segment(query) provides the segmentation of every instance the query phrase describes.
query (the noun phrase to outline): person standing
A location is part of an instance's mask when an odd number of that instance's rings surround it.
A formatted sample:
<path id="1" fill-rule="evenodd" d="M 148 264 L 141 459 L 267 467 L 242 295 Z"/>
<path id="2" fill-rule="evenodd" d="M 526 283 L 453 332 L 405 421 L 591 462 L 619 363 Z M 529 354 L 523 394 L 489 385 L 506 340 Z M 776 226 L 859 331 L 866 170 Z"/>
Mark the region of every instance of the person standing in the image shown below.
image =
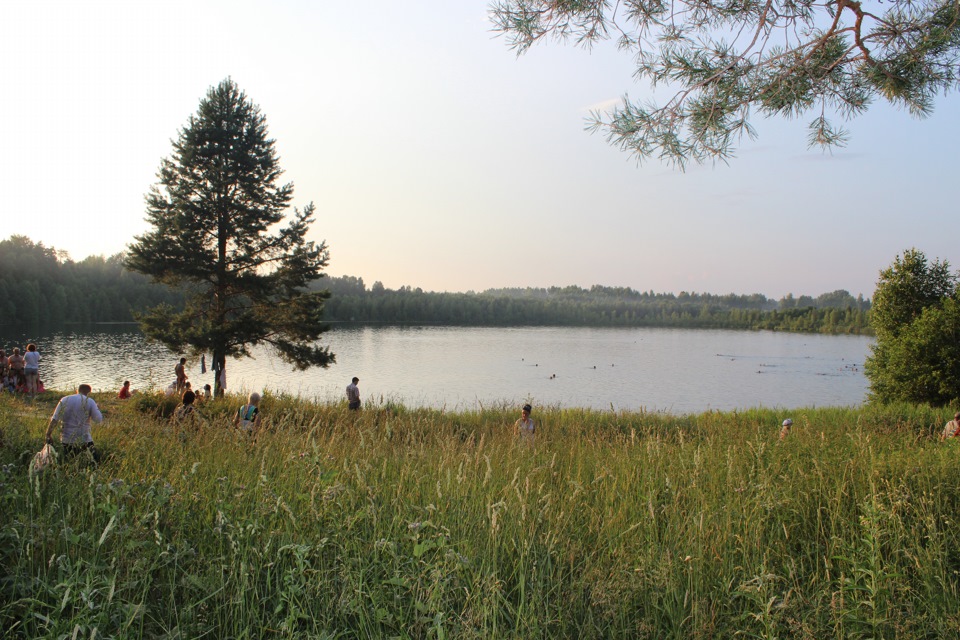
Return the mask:
<path id="1" fill-rule="evenodd" d="M 941 440 L 946 440 L 960 436 L 960 412 L 956 412 L 952 421 L 947 422 L 941 435 Z"/>
<path id="2" fill-rule="evenodd" d="M 179 397 L 186 389 L 187 376 L 185 370 L 186 358 L 181 357 L 178 363 L 175 367 L 176 381 L 175 392 Z"/>
<path id="3" fill-rule="evenodd" d="M 15 347 L 8 359 L 9 374 L 13 377 L 15 386 L 18 387 L 24 382 L 24 359 L 20 354 L 19 348 Z"/>
<path id="4" fill-rule="evenodd" d="M 54 427 L 57 423 L 62 423 L 61 432 L 61 442 L 64 447 L 65 457 L 71 457 L 85 450 L 90 450 L 95 462 L 99 462 L 100 454 L 95 448 L 91 433 L 90 424 L 91 420 L 97 423 L 103 422 L 103 416 L 96 403 L 89 395 L 92 389 L 89 384 L 80 384 L 76 394 L 63 397 L 59 402 L 50 420 L 45 437 L 47 443 L 52 443 L 52 435 Z"/>
<path id="5" fill-rule="evenodd" d="M 351 383 L 346 388 L 346 394 L 348 402 L 348 406 L 350 410 L 359 410 L 361 406 L 360 393 L 359 389 L 357 385 L 359 381 L 359 377 L 353 377 Z"/>
<path id="6" fill-rule="evenodd" d="M 38 389 L 37 384 L 39 377 L 39 368 L 40 354 L 37 347 L 33 342 L 27 345 L 23 358 L 24 362 L 24 375 L 27 394 L 36 394 Z"/>
<path id="7" fill-rule="evenodd" d="M 522 406 L 521 414 L 521 418 L 516 421 L 514 427 L 515 434 L 525 443 L 532 445 L 534 441 L 534 437 L 536 429 L 536 423 L 531 417 L 532 408 L 530 404 L 526 404 Z"/>

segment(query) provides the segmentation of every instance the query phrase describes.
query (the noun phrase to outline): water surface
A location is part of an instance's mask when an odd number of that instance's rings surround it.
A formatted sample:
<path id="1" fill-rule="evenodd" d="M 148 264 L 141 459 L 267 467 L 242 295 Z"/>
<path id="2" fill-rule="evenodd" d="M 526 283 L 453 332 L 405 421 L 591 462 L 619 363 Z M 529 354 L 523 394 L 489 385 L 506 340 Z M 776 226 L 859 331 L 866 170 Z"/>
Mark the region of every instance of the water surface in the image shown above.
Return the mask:
<path id="1" fill-rule="evenodd" d="M 651 328 L 567 328 L 545 327 L 499 328 L 425 326 L 351 326 L 334 328 L 323 340 L 336 353 L 337 363 L 327 368 L 297 372 L 262 349 L 254 350 L 255 358 L 227 362 L 228 391 L 282 391 L 324 401 L 340 401 L 352 376 L 358 376 L 364 401 L 397 400 L 411 406 L 474 408 L 484 404 L 532 402 L 539 405 L 690 413 L 713 409 L 726 410 L 759 407 L 854 406 L 864 401 L 868 385 L 862 367 L 873 338 L 761 332 Z M 41 377 L 49 387 L 65 389 L 86 381 L 98 390 L 115 390 L 127 378 L 134 388 L 163 387 L 171 382 L 178 356 L 147 340 L 133 325 L 101 325 L 44 331 L 2 330 L 0 344 L 8 349 L 34 340 L 42 352 Z M 201 374 L 199 360 L 188 363 L 188 374 L 195 388 L 212 382 L 212 373 Z"/>

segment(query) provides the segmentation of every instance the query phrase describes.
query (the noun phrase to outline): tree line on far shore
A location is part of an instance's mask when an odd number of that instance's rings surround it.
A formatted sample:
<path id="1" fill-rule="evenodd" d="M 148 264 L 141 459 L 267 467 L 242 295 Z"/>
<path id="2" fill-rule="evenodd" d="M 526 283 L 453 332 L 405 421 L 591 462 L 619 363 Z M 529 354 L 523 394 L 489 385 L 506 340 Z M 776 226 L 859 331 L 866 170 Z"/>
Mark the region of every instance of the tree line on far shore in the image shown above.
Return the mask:
<path id="1" fill-rule="evenodd" d="M 789 295 L 776 302 L 760 294 L 659 293 L 637 291 L 630 288 L 606 286 L 490 289 L 479 293 L 428 292 L 407 286 L 392 291 L 376 281 L 368 290 L 361 278 L 344 276 L 325 279 L 317 283 L 333 294 L 325 304 L 328 319 L 341 321 L 424 322 L 457 325 L 544 325 L 633 327 L 642 326 L 701 328 L 759 329 L 821 333 L 870 334 L 869 315 L 870 301 L 842 290 L 824 294 L 817 297 Z"/>
<path id="2" fill-rule="evenodd" d="M 127 270 L 124 265 L 125 255 L 119 254 L 110 257 L 92 256 L 78 262 L 71 260 L 66 253 L 19 235 L 0 241 L 0 323 L 27 324 L 32 325 L 43 323 L 129 322 L 133 320 L 132 312 L 161 304 L 182 305 L 183 295 L 151 282 L 149 277 Z"/>
<path id="3" fill-rule="evenodd" d="M 869 318 L 870 301 L 841 290 L 814 297 L 789 295 L 777 301 L 758 294 L 661 293 L 606 286 L 490 289 L 479 293 L 428 292 L 407 286 L 391 290 L 378 281 L 368 288 L 360 277 L 326 277 L 313 284 L 316 288 L 329 290 L 332 295 L 325 303 L 325 319 L 334 322 L 426 323 L 460 325 L 651 326 L 779 330 L 796 332 L 872 334 Z M 182 293 L 151 282 L 147 276 L 127 270 L 123 253 L 108 257 L 93 256 L 74 262 L 67 254 L 20 235 L 0 241 L 0 323 L 29 324 L 52 322 L 130 322 L 135 313 L 164 303 L 178 309 L 183 303 Z"/>

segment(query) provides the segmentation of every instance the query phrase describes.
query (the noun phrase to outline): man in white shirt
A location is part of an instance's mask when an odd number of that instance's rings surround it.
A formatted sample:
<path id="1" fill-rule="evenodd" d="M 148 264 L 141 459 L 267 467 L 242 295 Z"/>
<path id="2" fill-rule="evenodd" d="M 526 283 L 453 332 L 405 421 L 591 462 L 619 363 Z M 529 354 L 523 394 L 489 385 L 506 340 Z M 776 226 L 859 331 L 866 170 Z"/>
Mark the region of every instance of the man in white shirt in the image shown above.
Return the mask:
<path id="1" fill-rule="evenodd" d="M 61 439 L 66 457 L 71 457 L 85 450 L 89 449 L 95 461 L 99 461 L 100 456 L 94 445 L 90 429 L 90 420 L 99 423 L 103 422 L 103 416 L 96 403 L 89 395 L 91 388 L 89 384 L 80 384 L 76 394 L 63 397 L 58 404 L 50 420 L 46 434 L 46 441 L 51 444 L 54 425 L 62 421 Z"/>

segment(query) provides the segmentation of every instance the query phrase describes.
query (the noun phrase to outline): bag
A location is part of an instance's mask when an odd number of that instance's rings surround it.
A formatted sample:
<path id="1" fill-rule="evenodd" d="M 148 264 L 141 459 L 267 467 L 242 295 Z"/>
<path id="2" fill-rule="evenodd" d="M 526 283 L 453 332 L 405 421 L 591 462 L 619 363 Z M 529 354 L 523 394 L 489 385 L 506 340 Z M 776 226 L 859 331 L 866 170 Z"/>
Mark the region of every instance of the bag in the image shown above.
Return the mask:
<path id="1" fill-rule="evenodd" d="M 57 454 L 55 449 L 52 444 L 46 443 L 42 449 L 35 455 L 31 464 L 30 470 L 32 474 L 39 474 L 55 463 L 57 458 Z"/>
<path id="2" fill-rule="evenodd" d="M 238 411 L 238 414 L 240 418 L 239 425 L 243 431 L 252 431 L 254 425 L 254 421 L 258 412 L 258 408 L 254 405 L 247 404 L 242 406 Z"/>

